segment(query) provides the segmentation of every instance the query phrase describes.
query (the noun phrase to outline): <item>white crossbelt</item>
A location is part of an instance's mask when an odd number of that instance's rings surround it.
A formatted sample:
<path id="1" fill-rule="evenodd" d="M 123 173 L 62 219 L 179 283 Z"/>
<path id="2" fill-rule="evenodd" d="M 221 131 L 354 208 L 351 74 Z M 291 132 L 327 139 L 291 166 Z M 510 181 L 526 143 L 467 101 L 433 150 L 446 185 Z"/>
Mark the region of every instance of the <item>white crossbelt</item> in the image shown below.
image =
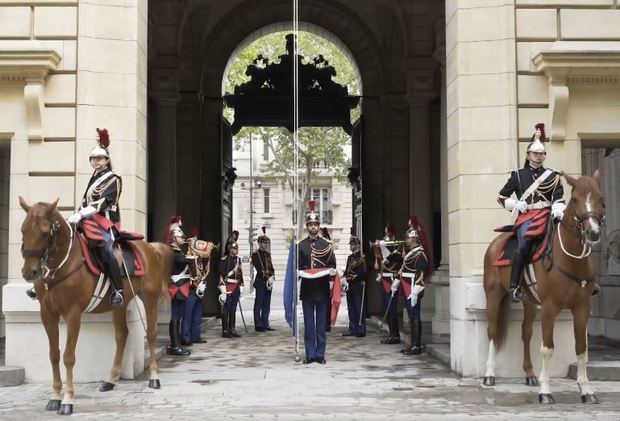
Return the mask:
<path id="1" fill-rule="evenodd" d="M 105 296 L 110 286 L 110 282 L 102 271 L 100 275 L 94 290 L 93 294 L 89 303 L 84 312 L 85 313 L 91 312 L 96 309 L 101 302 Z"/>
<path id="2" fill-rule="evenodd" d="M 176 284 L 185 279 L 190 279 L 189 268 L 190 267 L 186 266 L 183 272 L 177 275 L 171 275 L 171 278 L 172 282 Z"/>
<path id="3" fill-rule="evenodd" d="M 239 282 L 239 280 L 231 278 L 226 278 L 225 282 L 227 283 L 238 284 Z"/>
<path id="4" fill-rule="evenodd" d="M 540 201 L 533 204 L 527 206 L 527 209 L 530 210 L 534 210 L 543 209 L 549 207 L 551 207 L 551 203 L 547 201 Z"/>
<path id="5" fill-rule="evenodd" d="M 530 186 L 523 194 L 519 200 L 523 201 L 533 194 L 536 189 L 554 172 L 550 169 L 546 169 L 540 177 L 533 182 Z"/>

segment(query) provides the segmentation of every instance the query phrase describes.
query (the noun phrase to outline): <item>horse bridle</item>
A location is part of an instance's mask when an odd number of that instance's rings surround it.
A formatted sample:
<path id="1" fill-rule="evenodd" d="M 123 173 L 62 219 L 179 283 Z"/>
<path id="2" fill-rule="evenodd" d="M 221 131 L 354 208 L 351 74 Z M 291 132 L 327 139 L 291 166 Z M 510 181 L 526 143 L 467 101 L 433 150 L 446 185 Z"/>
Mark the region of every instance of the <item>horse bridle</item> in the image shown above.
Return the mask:
<path id="1" fill-rule="evenodd" d="M 70 234 L 68 247 L 64 257 L 56 268 L 50 268 L 48 265 L 48 261 L 50 257 L 50 249 L 60 228 L 61 221 L 57 220 L 54 220 L 50 217 L 48 217 L 51 227 L 48 236 L 47 246 L 41 250 L 25 249 L 22 242 L 21 254 L 24 258 L 28 257 L 39 258 L 40 260 L 41 268 L 46 272 L 40 277 L 48 286 L 54 279 L 55 274 L 62 268 L 68 259 L 72 249 L 74 233 L 72 226 L 65 221 L 69 226 Z M 78 269 L 82 265 L 80 264 L 77 269 L 73 270 L 67 275 L 60 280 L 62 280 Z M 55 283 L 59 282 L 57 279 Z"/>

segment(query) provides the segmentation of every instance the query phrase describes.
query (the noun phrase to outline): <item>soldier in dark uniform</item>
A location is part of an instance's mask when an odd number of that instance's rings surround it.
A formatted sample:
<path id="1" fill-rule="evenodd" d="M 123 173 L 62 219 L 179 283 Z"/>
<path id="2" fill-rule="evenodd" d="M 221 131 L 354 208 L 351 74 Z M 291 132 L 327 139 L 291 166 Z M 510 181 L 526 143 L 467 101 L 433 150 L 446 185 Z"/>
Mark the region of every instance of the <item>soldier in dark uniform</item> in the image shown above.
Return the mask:
<path id="1" fill-rule="evenodd" d="M 553 170 L 544 168 L 543 164 L 546 158 L 545 139 L 544 124 L 539 123 L 527 149 L 527 159 L 523 168 L 512 172 L 507 182 L 499 192 L 498 201 L 504 208 L 519 215 L 514 225 L 514 229 L 518 237 L 518 246 L 512 261 L 512 268 L 510 280 L 510 291 L 513 301 L 523 301 L 523 295 L 520 286 L 524 264 L 529 257 L 534 237 L 528 231 L 533 222 L 551 216 L 559 220 L 563 217 L 565 206 L 563 196 L 564 192 L 559 173 Z M 517 196 L 516 200 L 510 197 L 513 193 Z"/>
<path id="2" fill-rule="evenodd" d="M 385 235 L 383 240 L 375 242 L 375 269 L 380 271 L 378 278 L 383 301 L 383 310 L 388 322 L 389 336 L 381 341 L 382 344 L 396 344 L 400 343 L 400 335 L 397 315 L 398 299 L 394 298 L 398 290 L 400 282 L 398 275 L 402 265 L 403 257 L 398 248 L 394 235 L 395 229 L 392 224 L 387 224 L 385 231 Z"/>
<path id="3" fill-rule="evenodd" d="M 182 230 L 178 226 L 170 230 L 171 243 L 170 244 L 174 252 L 174 263 L 169 284 L 169 293 L 171 297 L 171 318 L 169 328 L 171 343 L 167 351 L 168 355 L 186 356 L 190 355 L 190 352 L 180 347 L 181 335 L 181 322 L 183 317 L 184 309 L 189 293 L 191 278 L 196 276 L 195 264 L 192 260 L 187 259 L 181 248 L 185 241 L 185 236 Z"/>
<path id="4" fill-rule="evenodd" d="M 361 243 L 358 237 L 355 236 L 352 229 L 349 243 L 352 254 L 348 256 L 343 278 L 342 282 L 343 288 L 346 292 L 349 321 L 349 330 L 342 336 L 349 336 L 364 337 L 366 334 L 366 323 L 363 311 L 364 292 L 366 280 L 367 268 L 364 254 L 361 251 Z"/>
<path id="5" fill-rule="evenodd" d="M 275 273 L 269 249 L 270 245 L 270 240 L 266 233 L 265 227 L 262 227 L 263 234 L 257 238 L 259 249 L 251 255 L 251 262 L 256 271 L 254 286 L 256 292 L 253 313 L 254 311 L 254 320 L 255 330 L 259 332 L 270 331 L 276 330 L 269 326 L 269 318 L 271 298 Z"/>
<path id="6" fill-rule="evenodd" d="M 400 351 L 406 355 L 420 355 L 423 349 L 421 344 L 422 328 L 422 324 L 420 315 L 421 301 L 424 293 L 425 283 L 425 278 L 428 273 L 429 267 L 429 262 L 424 249 L 420 242 L 420 233 L 414 228 L 409 228 L 405 236 L 405 253 L 401 270 L 401 279 L 400 290 L 408 316 L 410 326 L 411 342 L 411 348 L 406 348 Z"/>
<path id="7" fill-rule="evenodd" d="M 242 269 L 241 260 L 238 256 L 238 245 L 235 239 L 227 241 L 228 254 L 221 258 L 219 266 L 219 272 L 220 276 L 219 287 L 220 293 L 219 300 L 223 307 L 222 318 L 222 337 L 227 338 L 238 338 L 242 336 L 235 331 L 236 317 L 236 310 L 244 283 Z"/>
<path id="8" fill-rule="evenodd" d="M 307 364 L 314 362 L 325 364 L 327 309 L 330 302 L 330 286 L 336 273 L 336 260 L 331 243 L 318 235 L 320 222 L 319 215 L 314 212 L 314 201 L 309 201 L 310 212 L 306 216 L 306 225 L 309 235 L 298 243 L 298 267 L 301 280 L 300 297 L 302 301 L 304 320 L 304 340 L 306 356 L 303 362 Z"/>
<path id="9" fill-rule="evenodd" d="M 89 155 L 90 163 L 94 170 L 83 197 L 79 211 L 67 218 L 70 224 L 79 224 L 79 228 L 89 240 L 89 244 L 95 247 L 99 258 L 103 264 L 104 270 L 109 276 L 113 286 L 111 294 L 111 305 L 116 306 L 123 305 L 123 287 L 120 267 L 114 255 L 114 244 L 120 230 L 120 219 L 119 200 L 122 189 L 122 182 L 121 177 L 112 172 L 108 148 L 110 141 L 107 129 L 97 129 L 100 145 L 92 149 Z"/>

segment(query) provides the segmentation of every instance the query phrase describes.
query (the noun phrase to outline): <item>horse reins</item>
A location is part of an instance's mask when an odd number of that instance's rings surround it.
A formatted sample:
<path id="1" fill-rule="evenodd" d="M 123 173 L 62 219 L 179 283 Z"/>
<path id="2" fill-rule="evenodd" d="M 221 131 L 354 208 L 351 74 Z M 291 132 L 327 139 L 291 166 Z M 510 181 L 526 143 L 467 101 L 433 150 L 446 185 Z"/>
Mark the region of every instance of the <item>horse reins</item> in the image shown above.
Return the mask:
<path id="1" fill-rule="evenodd" d="M 579 239 L 583 244 L 581 255 L 575 255 L 567 251 L 563 243 L 561 232 L 561 227 L 558 227 L 558 238 L 562 251 L 568 256 L 579 260 L 587 257 L 591 254 L 592 246 L 587 244 L 583 239 L 585 232 L 583 225 L 583 221 L 590 218 L 595 219 L 600 226 L 605 217 L 590 211 L 580 216 L 576 215 L 573 208 L 573 218 L 575 222 L 575 226 L 572 226 L 560 221 L 560 225 L 566 227 L 569 231 L 579 235 Z M 555 266 L 563 275 L 577 283 L 581 288 L 585 288 L 588 283 L 594 281 L 596 277 L 596 269 L 594 270 L 594 274 L 590 277 L 584 279 L 575 276 L 564 269 L 559 265 L 555 264 Z M 546 270 L 549 271 L 554 267 L 554 262 L 550 247 L 549 251 L 545 254 L 551 263 Z"/>
<path id="2" fill-rule="evenodd" d="M 49 237 L 47 247 L 43 250 L 38 250 L 24 249 L 22 244 L 22 257 L 30 257 L 39 258 L 41 262 L 41 267 L 45 270 L 45 274 L 42 274 L 41 278 L 48 288 L 48 289 L 64 280 L 74 273 L 78 271 L 84 263 L 84 259 L 81 259 L 81 263 L 59 279 L 55 278 L 56 273 L 65 265 L 71 253 L 73 247 L 74 231 L 71 225 L 66 220 L 62 219 L 69 228 L 69 244 L 63 259 L 55 268 L 48 267 L 48 261 L 50 258 L 50 250 L 60 228 L 60 222 L 51 218 L 48 218 L 51 224 L 51 228 L 49 233 Z"/>

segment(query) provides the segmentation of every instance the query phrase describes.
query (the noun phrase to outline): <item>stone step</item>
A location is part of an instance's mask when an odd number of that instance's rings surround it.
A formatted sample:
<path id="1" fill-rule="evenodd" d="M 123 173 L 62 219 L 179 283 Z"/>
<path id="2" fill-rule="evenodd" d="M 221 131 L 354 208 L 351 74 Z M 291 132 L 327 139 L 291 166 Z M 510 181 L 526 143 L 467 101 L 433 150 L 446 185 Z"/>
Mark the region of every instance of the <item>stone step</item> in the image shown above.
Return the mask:
<path id="1" fill-rule="evenodd" d="M 429 355 L 435 358 L 448 367 L 452 366 L 451 365 L 451 358 L 450 343 L 431 343 L 426 346 L 426 350 Z"/>
<path id="2" fill-rule="evenodd" d="M 25 375 L 25 370 L 23 367 L 9 366 L 0 366 L 0 387 L 5 387 L 16 386 L 20 385 L 24 383 Z"/>
<path id="3" fill-rule="evenodd" d="M 587 375 L 589 380 L 608 381 L 620 381 L 620 361 L 617 360 L 613 361 L 590 361 L 587 365 Z M 577 363 L 569 365 L 568 378 L 577 379 Z"/>

